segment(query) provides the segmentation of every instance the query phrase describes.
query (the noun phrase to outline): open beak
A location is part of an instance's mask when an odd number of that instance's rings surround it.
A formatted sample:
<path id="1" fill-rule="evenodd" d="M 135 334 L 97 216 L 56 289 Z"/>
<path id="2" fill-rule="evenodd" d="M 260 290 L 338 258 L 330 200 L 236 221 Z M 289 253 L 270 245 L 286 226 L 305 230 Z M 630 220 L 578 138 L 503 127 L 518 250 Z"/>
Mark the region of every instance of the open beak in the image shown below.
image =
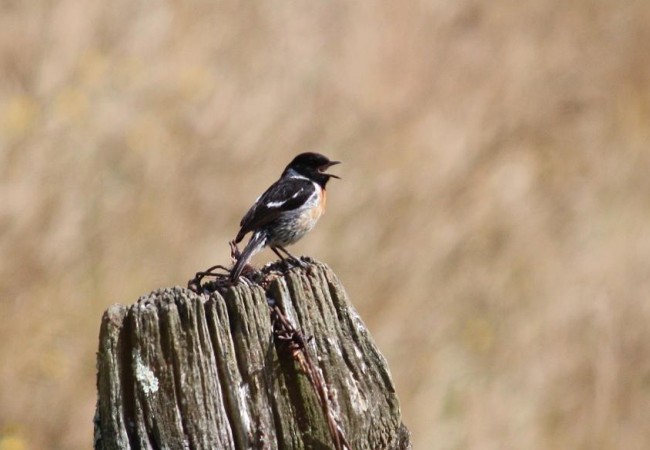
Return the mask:
<path id="1" fill-rule="evenodd" d="M 340 179 L 341 179 L 339 176 L 332 174 L 324 172 L 330 167 L 341 163 L 341 161 L 331 161 L 326 164 L 320 167 L 319 170 L 320 172 L 333 178 Z"/>

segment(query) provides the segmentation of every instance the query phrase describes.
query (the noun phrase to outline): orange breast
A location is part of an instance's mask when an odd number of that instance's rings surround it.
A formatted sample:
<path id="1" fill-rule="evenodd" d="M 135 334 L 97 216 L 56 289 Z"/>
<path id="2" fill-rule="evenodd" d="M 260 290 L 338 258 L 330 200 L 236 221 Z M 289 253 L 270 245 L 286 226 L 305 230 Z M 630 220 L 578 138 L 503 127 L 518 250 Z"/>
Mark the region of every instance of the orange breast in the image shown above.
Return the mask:
<path id="1" fill-rule="evenodd" d="M 321 188 L 321 205 L 320 207 L 321 211 L 321 215 L 325 212 L 327 200 L 327 197 L 326 190 Z"/>
<path id="2" fill-rule="evenodd" d="M 325 211 L 327 199 L 326 190 L 319 188 L 320 200 L 319 205 L 313 208 L 310 212 L 311 219 L 315 221 L 319 219 Z"/>

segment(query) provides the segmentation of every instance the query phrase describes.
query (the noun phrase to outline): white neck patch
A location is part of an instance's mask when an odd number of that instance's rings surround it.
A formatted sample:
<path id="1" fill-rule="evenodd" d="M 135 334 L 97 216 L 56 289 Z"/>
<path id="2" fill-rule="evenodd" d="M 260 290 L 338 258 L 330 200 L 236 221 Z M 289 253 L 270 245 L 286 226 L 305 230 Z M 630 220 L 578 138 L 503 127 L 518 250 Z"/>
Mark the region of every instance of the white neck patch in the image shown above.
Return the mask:
<path id="1" fill-rule="evenodd" d="M 300 174 L 293 169 L 289 169 L 286 174 L 287 177 L 297 179 L 303 179 L 311 181 L 306 177 Z"/>

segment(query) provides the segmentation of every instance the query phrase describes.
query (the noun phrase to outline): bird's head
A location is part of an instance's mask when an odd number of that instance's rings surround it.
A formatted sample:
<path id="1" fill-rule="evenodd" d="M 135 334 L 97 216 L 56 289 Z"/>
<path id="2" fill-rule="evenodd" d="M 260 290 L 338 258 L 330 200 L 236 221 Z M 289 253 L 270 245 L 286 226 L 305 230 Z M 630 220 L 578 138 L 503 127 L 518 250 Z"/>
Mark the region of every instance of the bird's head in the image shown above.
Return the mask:
<path id="1" fill-rule="evenodd" d="M 340 179 L 340 177 L 326 172 L 326 170 L 332 166 L 340 163 L 340 161 L 333 161 L 321 154 L 312 152 L 298 154 L 285 169 L 283 176 L 291 171 L 292 171 L 311 180 L 315 181 L 322 186 L 324 186 L 330 178 L 335 178 Z"/>

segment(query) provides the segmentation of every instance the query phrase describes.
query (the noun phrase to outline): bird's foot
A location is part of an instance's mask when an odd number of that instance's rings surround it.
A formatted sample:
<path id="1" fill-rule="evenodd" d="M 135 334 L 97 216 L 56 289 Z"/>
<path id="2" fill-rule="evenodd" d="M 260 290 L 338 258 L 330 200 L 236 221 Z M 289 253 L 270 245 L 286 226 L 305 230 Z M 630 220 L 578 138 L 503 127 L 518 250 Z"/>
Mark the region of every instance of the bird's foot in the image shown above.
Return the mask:
<path id="1" fill-rule="evenodd" d="M 278 261 L 278 263 L 282 268 L 284 272 L 288 271 L 295 267 L 306 268 L 307 264 L 300 260 L 296 258 L 283 258 L 282 260 Z"/>
<path id="2" fill-rule="evenodd" d="M 300 259 L 296 258 L 292 258 L 291 261 L 291 263 L 295 266 L 301 267 L 301 268 L 305 269 L 309 267 L 309 263 L 302 259 L 305 257 L 301 257 Z"/>

